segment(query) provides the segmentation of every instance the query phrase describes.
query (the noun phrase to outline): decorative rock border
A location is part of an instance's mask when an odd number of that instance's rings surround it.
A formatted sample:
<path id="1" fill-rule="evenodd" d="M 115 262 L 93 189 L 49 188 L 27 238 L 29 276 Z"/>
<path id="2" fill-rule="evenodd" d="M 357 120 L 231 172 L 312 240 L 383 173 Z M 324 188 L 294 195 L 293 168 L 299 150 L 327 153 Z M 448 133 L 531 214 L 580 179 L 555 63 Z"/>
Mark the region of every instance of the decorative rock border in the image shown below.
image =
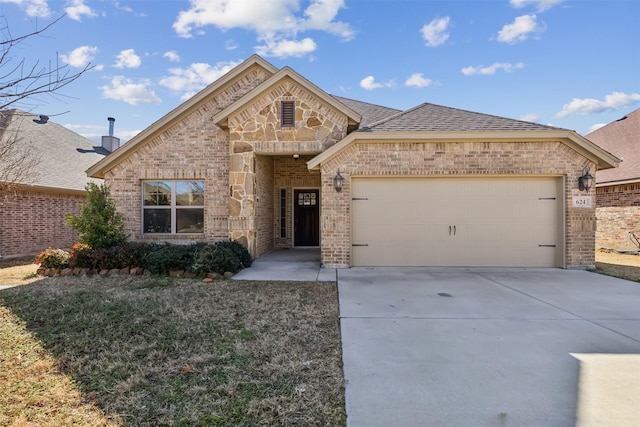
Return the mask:
<path id="1" fill-rule="evenodd" d="M 63 276 L 73 276 L 86 277 L 90 276 L 107 277 L 132 276 L 152 276 L 151 271 L 138 267 L 135 268 L 111 269 L 105 269 L 99 270 L 83 268 L 66 268 L 62 269 L 46 268 L 37 268 L 37 274 L 48 277 Z M 197 274 L 181 270 L 169 271 L 169 277 L 180 278 L 189 278 L 200 279 L 204 282 L 210 283 L 216 280 L 227 280 L 235 274 L 231 272 L 226 272 L 222 275 L 215 273 L 209 273 Z"/>

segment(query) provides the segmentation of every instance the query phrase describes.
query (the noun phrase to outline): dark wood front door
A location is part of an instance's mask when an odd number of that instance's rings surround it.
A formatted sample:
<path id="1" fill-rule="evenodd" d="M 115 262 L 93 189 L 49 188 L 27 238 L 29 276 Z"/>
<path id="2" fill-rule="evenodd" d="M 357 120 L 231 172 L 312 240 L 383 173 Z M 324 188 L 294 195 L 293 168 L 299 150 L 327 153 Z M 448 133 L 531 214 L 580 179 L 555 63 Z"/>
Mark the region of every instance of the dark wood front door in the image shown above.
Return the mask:
<path id="1" fill-rule="evenodd" d="M 294 190 L 294 246 L 319 246 L 319 204 L 320 202 L 318 190 Z"/>

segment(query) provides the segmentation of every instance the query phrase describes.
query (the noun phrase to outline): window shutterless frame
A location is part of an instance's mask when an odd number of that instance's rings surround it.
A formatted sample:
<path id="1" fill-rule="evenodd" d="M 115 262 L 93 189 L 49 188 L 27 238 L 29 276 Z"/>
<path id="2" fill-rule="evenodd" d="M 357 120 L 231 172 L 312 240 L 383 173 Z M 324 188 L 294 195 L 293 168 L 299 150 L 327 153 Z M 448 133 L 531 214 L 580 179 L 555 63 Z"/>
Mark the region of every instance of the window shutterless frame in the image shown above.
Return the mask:
<path id="1" fill-rule="evenodd" d="M 204 181 L 142 181 L 142 222 L 143 234 L 151 235 L 162 234 L 202 234 L 204 230 Z"/>

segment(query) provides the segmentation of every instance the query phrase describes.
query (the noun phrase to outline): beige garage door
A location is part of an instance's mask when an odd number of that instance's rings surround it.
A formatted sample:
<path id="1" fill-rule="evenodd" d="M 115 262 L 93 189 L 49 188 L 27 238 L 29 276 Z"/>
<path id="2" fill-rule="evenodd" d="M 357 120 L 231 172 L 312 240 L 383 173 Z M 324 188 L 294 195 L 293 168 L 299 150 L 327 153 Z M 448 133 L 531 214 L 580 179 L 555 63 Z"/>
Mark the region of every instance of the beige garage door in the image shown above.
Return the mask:
<path id="1" fill-rule="evenodd" d="M 558 178 L 509 178 L 352 178 L 352 266 L 488 266 L 561 267 L 563 263 L 562 254 L 564 245 L 561 226 L 562 212 L 562 180 Z"/>

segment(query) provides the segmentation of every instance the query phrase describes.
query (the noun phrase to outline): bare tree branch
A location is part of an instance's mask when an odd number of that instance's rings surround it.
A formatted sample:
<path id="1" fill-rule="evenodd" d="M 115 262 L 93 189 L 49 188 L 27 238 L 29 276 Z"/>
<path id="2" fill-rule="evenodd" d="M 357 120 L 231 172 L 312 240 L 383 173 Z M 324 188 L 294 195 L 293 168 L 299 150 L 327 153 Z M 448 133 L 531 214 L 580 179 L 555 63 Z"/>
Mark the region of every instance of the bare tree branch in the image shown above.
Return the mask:
<path id="1" fill-rule="evenodd" d="M 24 143 L 20 130 L 22 121 L 32 119 L 12 108 L 20 107 L 24 101 L 46 94 L 52 94 L 72 83 L 95 66 L 89 63 L 78 72 L 73 72 L 68 65 L 59 65 L 57 52 L 54 65 L 43 66 L 37 58 L 31 65 L 25 58 L 17 58 L 11 50 L 30 39 L 40 36 L 64 17 L 63 15 L 44 27 L 14 38 L 4 17 L 0 18 L 5 23 L 0 29 L 0 205 L 12 195 L 20 184 L 28 184 L 36 179 L 34 175 L 40 160 L 37 154 L 29 152 L 29 145 Z"/>

